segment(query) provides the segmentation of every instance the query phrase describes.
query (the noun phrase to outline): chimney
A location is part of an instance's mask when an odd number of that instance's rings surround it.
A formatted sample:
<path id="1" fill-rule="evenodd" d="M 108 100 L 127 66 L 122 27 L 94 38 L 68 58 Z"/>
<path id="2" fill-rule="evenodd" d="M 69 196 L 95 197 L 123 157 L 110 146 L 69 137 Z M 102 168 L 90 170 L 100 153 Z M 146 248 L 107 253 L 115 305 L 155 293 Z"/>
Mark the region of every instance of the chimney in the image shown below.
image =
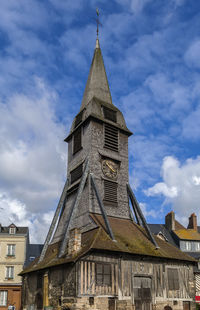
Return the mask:
<path id="1" fill-rule="evenodd" d="M 70 229 L 69 236 L 68 249 L 68 253 L 69 255 L 73 255 L 78 252 L 81 248 L 81 234 L 80 229 L 76 228 L 75 228 L 71 230 Z"/>
<path id="2" fill-rule="evenodd" d="M 197 231 L 197 215 L 196 217 L 195 213 L 192 213 L 189 218 L 189 221 L 187 229 L 193 229 Z"/>
<path id="3" fill-rule="evenodd" d="M 172 231 L 170 230 L 175 230 L 175 213 L 172 211 L 168 213 L 165 217 L 165 226 L 168 230 Z"/>

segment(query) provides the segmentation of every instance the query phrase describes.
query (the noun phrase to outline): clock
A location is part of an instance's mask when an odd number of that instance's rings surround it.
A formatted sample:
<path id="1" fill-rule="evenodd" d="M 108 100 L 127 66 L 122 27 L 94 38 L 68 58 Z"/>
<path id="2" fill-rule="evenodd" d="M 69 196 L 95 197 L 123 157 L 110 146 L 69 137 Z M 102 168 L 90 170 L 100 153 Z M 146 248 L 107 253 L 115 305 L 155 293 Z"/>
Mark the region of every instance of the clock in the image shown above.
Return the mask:
<path id="1" fill-rule="evenodd" d="M 111 179 L 116 180 L 118 175 L 118 166 L 114 161 L 106 159 L 105 158 L 102 162 L 102 170 L 105 176 Z"/>

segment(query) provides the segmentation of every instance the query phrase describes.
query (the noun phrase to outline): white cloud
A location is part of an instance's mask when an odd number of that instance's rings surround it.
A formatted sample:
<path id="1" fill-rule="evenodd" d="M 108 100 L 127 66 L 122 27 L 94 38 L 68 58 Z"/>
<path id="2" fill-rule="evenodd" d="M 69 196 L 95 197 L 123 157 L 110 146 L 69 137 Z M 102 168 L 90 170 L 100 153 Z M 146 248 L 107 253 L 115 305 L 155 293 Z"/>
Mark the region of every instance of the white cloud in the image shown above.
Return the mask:
<path id="1" fill-rule="evenodd" d="M 192 43 L 189 47 L 185 53 L 184 57 L 187 64 L 190 66 L 197 68 L 197 69 L 200 68 L 200 56 L 199 58 L 200 52 L 200 40 L 199 38 L 192 42 Z"/>
<path id="2" fill-rule="evenodd" d="M 7 102 L 0 101 L 0 151 L 1 155 L 0 168 L 0 193 L 5 193 L 0 195 L 0 206 L 5 209 L 4 216 L 0 217 L 8 224 L 12 221 L 19 225 L 28 224 L 32 225 L 31 231 L 34 233 L 34 229 L 40 231 L 39 226 L 41 226 L 41 234 L 37 234 L 38 238 L 43 239 L 49 223 L 48 215 L 50 210 L 55 209 L 63 186 L 66 173 L 67 152 L 65 142 L 63 142 L 66 132 L 70 128 L 66 128 L 56 119 L 55 108 L 57 101 L 56 94 L 48 89 L 41 80 L 36 79 L 35 94 L 29 97 L 22 94 L 17 94 L 9 98 Z M 68 123 L 72 123 L 70 117 Z M 32 220 L 35 226 L 33 230 Z M 39 240 L 34 236 L 35 241 Z M 42 225 L 46 226 L 43 229 Z"/>
<path id="3" fill-rule="evenodd" d="M 147 190 L 146 193 L 149 196 L 163 195 L 166 199 L 165 202 L 172 204 L 172 209 L 176 212 L 178 217 L 187 217 L 194 212 L 198 215 L 199 213 L 200 186 L 200 155 L 195 159 L 187 159 L 185 163 L 181 165 L 179 161 L 172 156 L 168 156 L 163 159 L 163 163 L 161 173 L 162 179 L 163 177 L 163 182 L 156 183 L 155 185 Z"/>

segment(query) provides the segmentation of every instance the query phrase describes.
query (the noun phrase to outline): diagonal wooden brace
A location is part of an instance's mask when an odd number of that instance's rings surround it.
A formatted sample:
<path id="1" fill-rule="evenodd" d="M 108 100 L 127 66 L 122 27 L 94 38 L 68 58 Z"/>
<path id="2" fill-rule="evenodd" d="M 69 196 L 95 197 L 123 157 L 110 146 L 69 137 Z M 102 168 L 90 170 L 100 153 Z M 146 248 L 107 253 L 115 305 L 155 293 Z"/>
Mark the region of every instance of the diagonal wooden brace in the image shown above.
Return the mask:
<path id="1" fill-rule="evenodd" d="M 150 230 L 146 221 L 141 210 L 136 198 L 129 184 L 127 184 L 127 191 L 130 198 L 131 202 L 133 206 L 137 211 L 137 214 L 139 217 L 152 243 L 155 245 L 156 249 L 160 248 L 159 247 L 153 236 L 153 235 Z"/>

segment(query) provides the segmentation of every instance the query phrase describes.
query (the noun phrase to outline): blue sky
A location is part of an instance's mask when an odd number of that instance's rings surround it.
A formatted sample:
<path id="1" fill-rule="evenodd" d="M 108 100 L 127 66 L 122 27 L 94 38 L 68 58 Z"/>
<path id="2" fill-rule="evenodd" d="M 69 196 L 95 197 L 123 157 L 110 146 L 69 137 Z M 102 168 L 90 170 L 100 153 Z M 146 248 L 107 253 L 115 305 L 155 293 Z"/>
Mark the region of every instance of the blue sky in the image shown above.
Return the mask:
<path id="1" fill-rule="evenodd" d="M 33 0 L 10 0 L 1 2 L 0 21 L 0 157 L 0 200 L 1 224 L 6 225 L 13 221 L 18 225 L 29 225 L 32 242 L 42 242 L 47 231 L 63 187 L 66 173 L 67 147 L 63 140 L 67 135 L 73 118 L 79 110 L 95 46 L 96 32 L 96 6 L 101 14 L 100 42 L 111 91 L 113 102 L 123 112 L 129 129 L 135 133 L 129 140 L 130 182 L 149 222 L 163 223 L 167 212 L 174 209 L 176 218 L 186 225 L 190 214 L 194 212 L 200 217 L 200 129 L 200 2 L 195 0 L 135 0 L 87 1 L 49 0 L 45 1 Z"/>

